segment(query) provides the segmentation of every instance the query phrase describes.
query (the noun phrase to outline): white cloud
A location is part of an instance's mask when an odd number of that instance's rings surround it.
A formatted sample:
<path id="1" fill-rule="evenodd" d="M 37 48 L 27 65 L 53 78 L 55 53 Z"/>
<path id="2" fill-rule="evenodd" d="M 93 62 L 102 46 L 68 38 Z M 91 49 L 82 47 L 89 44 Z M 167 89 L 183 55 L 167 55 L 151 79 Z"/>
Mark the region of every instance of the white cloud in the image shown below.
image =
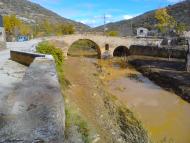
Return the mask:
<path id="1" fill-rule="evenodd" d="M 97 25 L 97 21 L 96 20 L 84 19 L 85 20 L 80 20 L 81 23 L 88 25 L 92 27 L 95 27 Z"/>
<path id="2" fill-rule="evenodd" d="M 175 3 L 185 1 L 183 0 L 167 0 L 168 2 Z"/>
<path id="3" fill-rule="evenodd" d="M 130 19 L 131 19 L 141 14 L 125 14 L 127 15 L 123 15 L 123 19 L 127 20 Z"/>

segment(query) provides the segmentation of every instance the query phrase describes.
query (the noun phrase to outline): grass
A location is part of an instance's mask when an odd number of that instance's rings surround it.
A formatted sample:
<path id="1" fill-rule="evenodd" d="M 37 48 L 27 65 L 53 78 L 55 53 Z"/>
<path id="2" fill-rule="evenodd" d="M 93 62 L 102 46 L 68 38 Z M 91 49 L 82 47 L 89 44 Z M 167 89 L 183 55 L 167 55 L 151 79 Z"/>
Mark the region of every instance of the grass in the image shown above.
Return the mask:
<path id="1" fill-rule="evenodd" d="M 151 143 L 151 141 L 148 133 L 144 127 L 142 123 L 142 122 L 137 119 L 132 111 L 125 106 L 118 102 L 115 96 L 111 95 L 106 95 L 104 98 L 105 107 L 109 110 L 110 117 L 111 116 L 115 118 L 116 119 L 114 119 L 117 123 L 122 132 L 121 133 L 122 138 L 127 142 L 134 143 Z"/>
<path id="2" fill-rule="evenodd" d="M 69 137 L 69 135 L 67 134 L 69 134 L 68 130 L 72 128 L 73 126 L 77 127 L 78 134 L 79 132 L 81 136 L 84 143 L 89 143 L 91 142 L 90 137 L 89 131 L 90 133 L 87 123 L 80 117 L 82 116 L 79 116 L 78 112 L 72 107 L 70 105 L 66 104 L 66 139 L 70 138 Z"/>
<path id="3" fill-rule="evenodd" d="M 143 125 L 143 124 L 136 116 L 136 114 L 131 111 L 127 106 L 122 104 L 117 98 L 117 97 L 113 95 L 108 92 L 106 92 L 104 97 L 103 98 L 105 108 L 108 110 L 109 115 L 119 127 L 119 128 L 121 131 L 120 135 L 123 139 L 125 142 L 136 143 L 150 143 L 151 141 L 149 133 L 147 131 Z M 98 69 L 99 68 L 104 69 L 108 67 L 106 66 L 113 66 L 113 64 L 115 64 L 119 65 L 119 67 L 123 68 L 121 64 L 119 63 L 125 63 L 126 66 L 126 62 L 122 62 L 124 61 L 120 59 L 113 59 L 113 61 L 108 61 L 107 63 L 101 62 L 100 62 L 96 65 Z M 103 70 L 99 70 L 99 74 L 101 74 Z M 121 89 L 120 89 L 121 91 L 123 90 Z"/>
<path id="4" fill-rule="evenodd" d="M 62 48 L 58 48 L 51 42 L 46 41 L 39 43 L 39 44 L 36 49 L 37 49 L 37 52 L 44 54 L 48 54 L 53 56 L 55 60 L 56 68 L 56 69 L 61 87 L 62 91 L 62 96 L 64 92 L 64 91 L 70 84 L 70 83 L 66 78 L 65 80 L 64 73 L 63 65 L 64 61 L 64 55 L 62 50 L 60 49 Z M 67 134 L 67 130 L 72 126 L 77 126 L 77 129 L 78 131 L 81 135 L 82 139 L 84 143 L 90 143 L 89 132 L 88 126 L 86 122 L 82 119 L 77 111 L 72 107 L 69 104 L 65 103 L 66 123 L 66 137 L 68 136 Z"/>

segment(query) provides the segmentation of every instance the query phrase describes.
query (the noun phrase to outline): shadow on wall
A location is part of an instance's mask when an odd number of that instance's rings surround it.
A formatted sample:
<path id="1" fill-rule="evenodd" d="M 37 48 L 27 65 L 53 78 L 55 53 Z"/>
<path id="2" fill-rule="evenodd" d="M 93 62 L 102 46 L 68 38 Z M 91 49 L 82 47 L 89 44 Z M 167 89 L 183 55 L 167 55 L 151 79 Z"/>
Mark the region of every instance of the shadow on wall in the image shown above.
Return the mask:
<path id="1" fill-rule="evenodd" d="M 80 56 L 93 57 L 97 56 L 95 57 L 101 58 L 101 53 L 100 46 L 98 44 L 91 40 L 87 39 L 80 39 L 72 43 L 68 50 L 68 55 L 71 56 Z"/>
<path id="2" fill-rule="evenodd" d="M 121 46 L 117 47 L 114 51 L 113 54 L 114 57 L 123 57 L 131 55 L 130 54 L 130 53 L 129 49 L 125 46 Z"/>
<path id="3" fill-rule="evenodd" d="M 156 46 L 144 46 L 136 45 L 132 45 L 129 50 L 131 55 L 135 55 L 148 56 L 157 57 L 166 58 L 170 57 L 172 58 L 185 59 L 186 57 L 186 53 L 187 51 L 183 49 L 173 49 L 163 48 L 165 47 L 161 48 L 160 48 Z"/>

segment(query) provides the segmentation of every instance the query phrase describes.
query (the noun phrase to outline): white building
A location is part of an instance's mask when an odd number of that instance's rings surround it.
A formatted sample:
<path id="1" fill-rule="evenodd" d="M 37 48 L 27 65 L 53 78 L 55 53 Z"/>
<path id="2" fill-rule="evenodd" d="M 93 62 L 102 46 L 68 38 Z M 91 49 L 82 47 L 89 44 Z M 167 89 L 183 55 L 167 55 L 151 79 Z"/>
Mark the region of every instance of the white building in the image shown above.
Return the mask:
<path id="1" fill-rule="evenodd" d="M 139 28 L 137 28 L 137 36 L 140 37 L 147 37 L 148 35 L 149 30 L 145 28 L 141 27 Z"/>
<path id="2" fill-rule="evenodd" d="M 186 31 L 183 33 L 184 37 L 189 38 L 190 38 L 190 31 Z"/>
<path id="3" fill-rule="evenodd" d="M 0 14 L 0 48 L 5 48 L 6 46 L 6 37 L 5 30 L 3 24 L 3 18 Z"/>

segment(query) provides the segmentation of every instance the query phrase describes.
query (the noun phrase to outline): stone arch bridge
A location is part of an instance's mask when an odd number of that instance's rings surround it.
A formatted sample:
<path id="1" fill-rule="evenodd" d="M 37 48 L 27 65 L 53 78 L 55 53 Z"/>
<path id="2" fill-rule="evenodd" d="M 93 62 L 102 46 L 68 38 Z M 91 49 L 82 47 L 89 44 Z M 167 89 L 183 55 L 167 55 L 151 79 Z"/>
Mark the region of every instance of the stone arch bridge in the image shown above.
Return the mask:
<path id="1" fill-rule="evenodd" d="M 97 50 L 100 58 L 106 53 L 109 53 L 111 57 L 114 55 L 114 51 L 119 47 L 124 47 L 129 50 L 132 45 L 140 45 L 144 46 L 149 45 L 153 45 L 155 46 L 160 45 L 161 41 L 162 41 L 161 39 L 149 38 L 145 38 L 127 37 L 114 37 L 98 35 L 86 34 L 77 34 L 73 35 L 67 35 L 60 38 L 56 39 L 57 40 L 63 41 L 66 45 L 66 47 L 64 51 L 65 52 L 65 56 L 67 56 L 68 51 L 72 44 L 79 40 L 89 40 L 96 44 L 98 48 Z"/>

